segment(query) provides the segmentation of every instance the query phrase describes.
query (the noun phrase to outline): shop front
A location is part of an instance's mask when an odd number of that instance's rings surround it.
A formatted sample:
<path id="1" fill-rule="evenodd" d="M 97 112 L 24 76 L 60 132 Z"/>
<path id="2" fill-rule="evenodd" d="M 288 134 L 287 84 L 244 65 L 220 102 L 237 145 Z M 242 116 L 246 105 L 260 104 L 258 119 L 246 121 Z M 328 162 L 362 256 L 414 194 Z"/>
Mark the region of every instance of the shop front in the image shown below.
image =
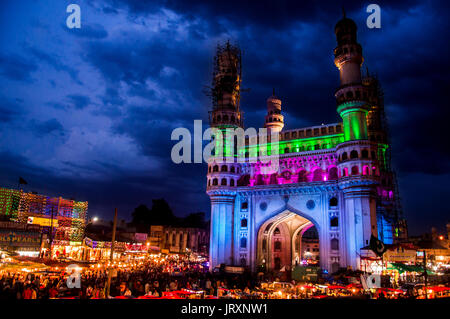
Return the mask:
<path id="1" fill-rule="evenodd" d="M 83 242 L 83 246 L 85 249 L 83 260 L 88 261 L 106 261 L 110 259 L 111 247 L 111 242 L 101 241 L 96 241 L 86 237 Z M 114 259 L 116 260 L 121 259 L 123 254 L 126 250 L 125 243 L 121 242 L 115 242 L 114 251 Z"/>
<path id="2" fill-rule="evenodd" d="M 53 240 L 52 247 L 52 258 L 68 258 L 76 260 L 83 260 L 84 248 L 81 241 L 73 241 L 57 240 Z"/>

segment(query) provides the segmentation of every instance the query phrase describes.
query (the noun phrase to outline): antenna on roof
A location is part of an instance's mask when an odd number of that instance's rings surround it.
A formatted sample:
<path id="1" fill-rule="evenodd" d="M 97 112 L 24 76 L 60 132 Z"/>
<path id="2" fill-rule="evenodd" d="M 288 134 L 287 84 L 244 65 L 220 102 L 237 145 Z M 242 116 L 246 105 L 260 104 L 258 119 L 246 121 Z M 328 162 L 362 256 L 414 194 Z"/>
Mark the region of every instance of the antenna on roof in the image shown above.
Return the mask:
<path id="1" fill-rule="evenodd" d="M 342 6 L 343 18 L 346 18 L 346 14 L 344 6 Z"/>

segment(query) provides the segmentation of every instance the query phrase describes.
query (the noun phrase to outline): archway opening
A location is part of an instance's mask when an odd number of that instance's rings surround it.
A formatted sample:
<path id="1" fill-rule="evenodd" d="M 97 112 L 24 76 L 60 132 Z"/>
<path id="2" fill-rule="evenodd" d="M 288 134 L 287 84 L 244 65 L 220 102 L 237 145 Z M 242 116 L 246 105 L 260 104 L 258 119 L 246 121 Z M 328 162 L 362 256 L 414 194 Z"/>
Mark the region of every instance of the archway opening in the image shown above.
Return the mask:
<path id="1" fill-rule="evenodd" d="M 260 226 L 258 233 L 257 263 L 258 270 L 279 275 L 285 273 L 289 279 L 292 270 L 299 266 L 318 265 L 320 260 L 319 240 L 318 231 L 312 221 L 295 213 L 287 210 L 269 219 Z"/>

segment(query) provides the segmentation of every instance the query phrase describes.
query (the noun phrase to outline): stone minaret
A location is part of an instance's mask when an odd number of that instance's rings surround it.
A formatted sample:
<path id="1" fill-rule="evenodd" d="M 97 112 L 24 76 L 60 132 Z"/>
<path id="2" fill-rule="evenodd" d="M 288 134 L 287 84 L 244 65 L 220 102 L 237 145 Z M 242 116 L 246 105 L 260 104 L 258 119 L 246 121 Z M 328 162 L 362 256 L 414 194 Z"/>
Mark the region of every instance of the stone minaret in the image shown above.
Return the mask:
<path id="1" fill-rule="evenodd" d="M 361 46 L 357 41 L 357 27 L 353 20 L 346 18 L 344 14 L 344 18 L 339 21 L 335 27 L 335 32 L 338 46 L 334 50 L 334 62 L 340 73 L 340 86 L 335 94 L 338 106 L 337 110 L 343 120 L 344 135 L 345 141 L 354 140 L 362 140 L 367 139 L 367 124 L 366 117 L 370 108 L 367 102 L 368 98 L 367 88 L 363 86 L 360 68 L 363 61 L 362 50 Z"/>
<path id="2" fill-rule="evenodd" d="M 281 101 L 275 94 L 275 89 L 272 95 L 267 100 L 267 114 L 265 118 L 265 122 L 264 127 L 269 129 L 269 131 L 274 132 L 279 132 L 283 129 L 284 125 L 284 118 L 281 112 Z"/>
<path id="3" fill-rule="evenodd" d="M 340 78 L 340 85 L 335 94 L 337 101 L 337 111 L 343 120 L 344 142 L 337 146 L 338 164 L 338 169 L 340 173 L 339 186 L 343 190 L 345 208 L 342 219 L 345 224 L 345 256 L 342 256 L 345 263 L 355 268 L 359 267 L 359 260 L 360 249 L 370 244 L 371 235 L 377 236 L 376 194 L 375 189 L 379 174 L 379 168 L 376 156 L 377 148 L 368 141 L 367 117 L 370 107 L 368 100 L 368 87 L 363 85 L 360 68 L 363 62 L 362 49 L 357 40 L 357 27 L 353 20 L 347 18 L 345 16 L 335 25 L 335 32 L 337 40 L 337 46 L 334 50 L 334 63 L 339 70 Z"/>
<path id="4" fill-rule="evenodd" d="M 233 140 L 226 137 L 237 128 L 243 128 L 242 115 L 239 108 L 241 75 L 241 56 L 239 48 L 228 43 L 222 46 L 219 45 L 216 53 L 212 89 L 211 93 L 212 97 L 211 127 L 220 130 L 224 136 L 222 140 L 216 138 L 215 149 L 215 155 L 208 160 L 207 191 L 211 201 L 210 263 L 210 270 L 221 264 L 232 264 L 234 259 L 233 252 L 233 245 L 234 206 L 237 182 L 240 172 L 240 168 L 235 156 L 237 150 Z M 221 148 L 222 152 L 218 153 Z"/>

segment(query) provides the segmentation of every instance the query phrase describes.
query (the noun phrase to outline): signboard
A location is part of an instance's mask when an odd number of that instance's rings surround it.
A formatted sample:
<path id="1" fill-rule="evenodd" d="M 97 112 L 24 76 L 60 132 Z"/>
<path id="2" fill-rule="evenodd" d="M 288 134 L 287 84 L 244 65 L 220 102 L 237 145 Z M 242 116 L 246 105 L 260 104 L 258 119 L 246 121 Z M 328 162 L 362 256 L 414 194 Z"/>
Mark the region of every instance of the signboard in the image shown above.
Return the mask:
<path id="1" fill-rule="evenodd" d="M 39 225 L 28 224 L 24 223 L 14 222 L 9 221 L 7 222 L 0 222 L 0 229 L 15 230 L 27 231 L 32 232 L 40 232 L 41 230 L 41 226 Z"/>
<path id="2" fill-rule="evenodd" d="M 53 219 L 53 223 L 51 218 L 34 217 L 30 216 L 29 218 L 28 216 L 27 223 L 30 224 L 36 224 L 38 225 L 51 227 L 53 225 L 54 228 L 58 227 L 58 221 L 57 219 Z"/>
<path id="3" fill-rule="evenodd" d="M 12 247 L 33 246 L 39 246 L 41 241 L 41 237 L 40 233 L 36 232 L 29 232 L 15 231 L 0 229 L 0 244 L 5 245 Z"/>
<path id="4" fill-rule="evenodd" d="M 137 243 L 133 244 L 125 244 L 126 251 L 129 252 L 146 252 L 147 250 L 147 246 L 140 243 Z"/>
<path id="5" fill-rule="evenodd" d="M 295 266 L 292 272 L 292 279 L 294 279 L 298 281 L 306 281 L 304 280 L 312 281 L 316 281 L 318 277 L 317 273 L 319 269 L 318 267 L 312 266 L 301 266 L 297 265 L 299 266 Z"/>
<path id="6" fill-rule="evenodd" d="M 414 263 L 416 260 L 416 249 L 412 249 L 408 247 L 405 247 L 399 246 L 392 249 L 388 249 L 385 253 L 384 257 L 386 261 L 392 262 L 403 263 Z"/>
<path id="7" fill-rule="evenodd" d="M 145 242 L 147 239 L 147 235 L 148 237 L 147 233 L 135 233 L 135 240 L 138 242 Z"/>

